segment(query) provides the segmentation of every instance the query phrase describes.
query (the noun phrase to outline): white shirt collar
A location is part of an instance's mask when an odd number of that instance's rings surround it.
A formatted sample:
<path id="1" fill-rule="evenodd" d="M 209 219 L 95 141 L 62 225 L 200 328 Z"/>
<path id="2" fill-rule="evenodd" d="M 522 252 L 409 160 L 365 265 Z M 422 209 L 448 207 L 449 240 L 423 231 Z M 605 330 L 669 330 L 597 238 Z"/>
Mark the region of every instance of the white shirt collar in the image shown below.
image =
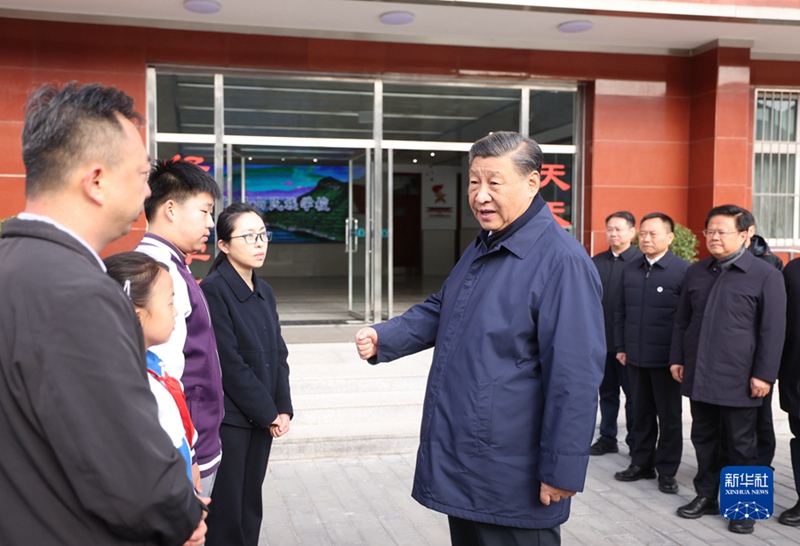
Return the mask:
<path id="1" fill-rule="evenodd" d="M 46 223 L 71 236 L 88 249 L 95 258 L 104 272 L 108 271 L 107 270 L 102 260 L 95 250 L 82 238 L 78 234 L 49 217 L 26 212 L 22 212 L 17 215 L 17 218 L 21 220 L 38 221 Z"/>
<path id="2" fill-rule="evenodd" d="M 664 252 L 664 253 L 652 260 L 651 260 L 645 256 L 645 257 L 647 261 L 651 266 L 653 265 L 666 255 L 667 251 Z"/>

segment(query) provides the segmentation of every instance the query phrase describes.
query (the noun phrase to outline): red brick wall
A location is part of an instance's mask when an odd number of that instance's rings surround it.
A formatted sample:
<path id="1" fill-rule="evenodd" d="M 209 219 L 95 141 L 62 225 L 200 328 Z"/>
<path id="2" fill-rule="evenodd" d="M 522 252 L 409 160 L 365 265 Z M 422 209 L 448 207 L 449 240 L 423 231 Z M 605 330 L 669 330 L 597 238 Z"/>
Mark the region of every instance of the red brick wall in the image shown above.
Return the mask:
<path id="1" fill-rule="evenodd" d="M 594 252 L 605 249 L 604 216 L 618 209 L 630 209 L 637 217 L 658 209 L 699 232 L 706 209 L 724 199 L 750 205 L 749 153 L 741 154 L 750 141 L 751 107 L 743 104 L 752 95 L 741 76 L 750 65 L 746 50 L 715 50 L 694 58 L 642 55 L 622 55 L 361 42 L 165 30 L 6 19 L 0 19 L 0 182 L 0 218 L 15 214 L 24 207 L 24 180 L 19 141 L 26 92 L 44 82 L 93 81 L 115 85 L 133 96 L 141 112 L 145 106 L 145 68 L 149 63 L 186 66 L 374 74 L 401 73 L 454 77 L 478 71 L 504 72 L 552 80 L 569 80 L 587 83 L 586 171 L 584 204 L 586 248 Z M 798 85 L 797 63 L 752 62 L 753 81 Z M 109 247 L 105 253 L 131 247 L 140 237 L 145 225 L 140 219 L 131 235 Z"/>

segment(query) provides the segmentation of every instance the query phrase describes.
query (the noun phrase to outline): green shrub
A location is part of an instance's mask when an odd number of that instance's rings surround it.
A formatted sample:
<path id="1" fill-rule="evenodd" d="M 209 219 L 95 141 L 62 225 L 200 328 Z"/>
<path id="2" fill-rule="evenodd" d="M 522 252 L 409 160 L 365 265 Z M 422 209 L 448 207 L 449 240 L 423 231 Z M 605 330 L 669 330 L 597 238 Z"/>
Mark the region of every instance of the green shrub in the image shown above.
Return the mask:
<path id="1" fill-rule="evenodd" d="M 692 231 L 688 228 L 676 223 L 674 233 L 675 237 L 671 246 L 673 253 L 678 256 L 691 263 L 698 261 L 699 248 L 699 243 L 698 239 Z"/>

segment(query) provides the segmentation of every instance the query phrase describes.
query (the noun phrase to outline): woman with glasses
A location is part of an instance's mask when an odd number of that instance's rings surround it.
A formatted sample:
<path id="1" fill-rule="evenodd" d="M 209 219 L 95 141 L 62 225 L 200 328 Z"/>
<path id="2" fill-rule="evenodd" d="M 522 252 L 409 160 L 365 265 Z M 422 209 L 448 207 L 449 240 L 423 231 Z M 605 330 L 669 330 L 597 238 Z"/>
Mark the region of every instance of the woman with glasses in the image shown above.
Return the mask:
<path id="1" fill-rule="evenodd" d="M 222 372 L 225 415 L 220 431 L 223 455 L 213 491 L 206 540 L 207 546 L 258 545 L 262 516 L 262 484 L 265 476 L 272 440 L 287 433 L 293 413 L 289 383 L 288 351 L 282 338 L 273 289 L 256 275 L 256 269 L 263 265 L 271 236 L 258 212 L 249 205 L 238 203 L 229 206 L 220 214 L 217 224 L 217 242 L 219 253 L 212 266 L 209 274 L 200 285 L 207 299 L 216 336 Z"/>

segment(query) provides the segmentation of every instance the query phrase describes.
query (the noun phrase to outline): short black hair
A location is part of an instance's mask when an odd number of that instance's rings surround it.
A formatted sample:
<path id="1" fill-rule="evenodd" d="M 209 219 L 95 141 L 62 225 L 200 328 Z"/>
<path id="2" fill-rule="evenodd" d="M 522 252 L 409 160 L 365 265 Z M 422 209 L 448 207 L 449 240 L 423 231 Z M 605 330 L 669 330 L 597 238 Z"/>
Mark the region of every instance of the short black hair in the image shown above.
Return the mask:
<path id="1" fill-rule="evenodd" d="M 471 147 L 469 153 L 469 165 L 471 166 L 475 157 L 487 158 L 492 157 L 503 157 L 509 155 L 515 166 L 517 172 L 522 176 L 526 176 L 535 171 L 540 174 L 543 161 L 543 153 L 537 142 L 516 132 L 504 131 L 498 131 L 490 134 L 476 141 Z"/>
<path id="2" fill-rule="evenodd" d="M 178 203 L 182 203 L 192 197 L 201 193 L 208 193 L 216 200 L 221 199 L 221 192 L 214 178 L 200 167 L 192 163 L 182 160 L 171 160 L 167 161 L 157 161 L 150 173 L 148 183 L 152 194 L 145 200 L 144 207 L 147 220 L 152 221 L 158 208 L 169 199 Z"/>
<path id="3" fill-rule="evenodd" d="M 754 217 L 750 211 L 737 205 L 728 204 L 712 208 L 708 213 L 705 223 L 705 227 L 707 228 L 711 218 L 715 216 L 727 216 L 735 218 L 737 232 L 747 231 L 751 226 L 755 225 L 755 221 Z"/>
<path id="4" fill-rule="evenodd" d="M 606 225 L 613 218 L 620 218 L 626 221 L 631 228 L 636 227 L 636 222 L 635 218 L 633 214 L 627 211 L 619 211 L 609 215 L 605 220 Z"/>
<path id="5" fill-rule="evenodd" d="M 669 216 L 663 213 L 659 212 L 655 212 L 644 215 L 640 221 L 640 227 L 646 220 L 653 219 L 659 219 L 668 225 L 668 233 L 674 233 L 675 225 L 673 219 Z"/>
<path id="6" fill-rule="evenodd" d="M 134 122 L 142 122 L 142 116 L 133 110 L 133 98 L 114 87 L 105 87 L 98 83 L 81 85 L 74 81 L 59 88 L 51 84 L 45 84 L 30 94 L 25 109 L 25 120 L 22 133 L 22 156 L 26 171 L 26 197 L 33 197 L 42 192 L 59 188 L 64 172 L 79 162 L 87 160 L 87 153 L 93 153 L 105 160 L 113 161 L 119 151 L 108 145 L 111 135 L 115 133 L 122 134 L 124 130 L 116 114 Z"/>

